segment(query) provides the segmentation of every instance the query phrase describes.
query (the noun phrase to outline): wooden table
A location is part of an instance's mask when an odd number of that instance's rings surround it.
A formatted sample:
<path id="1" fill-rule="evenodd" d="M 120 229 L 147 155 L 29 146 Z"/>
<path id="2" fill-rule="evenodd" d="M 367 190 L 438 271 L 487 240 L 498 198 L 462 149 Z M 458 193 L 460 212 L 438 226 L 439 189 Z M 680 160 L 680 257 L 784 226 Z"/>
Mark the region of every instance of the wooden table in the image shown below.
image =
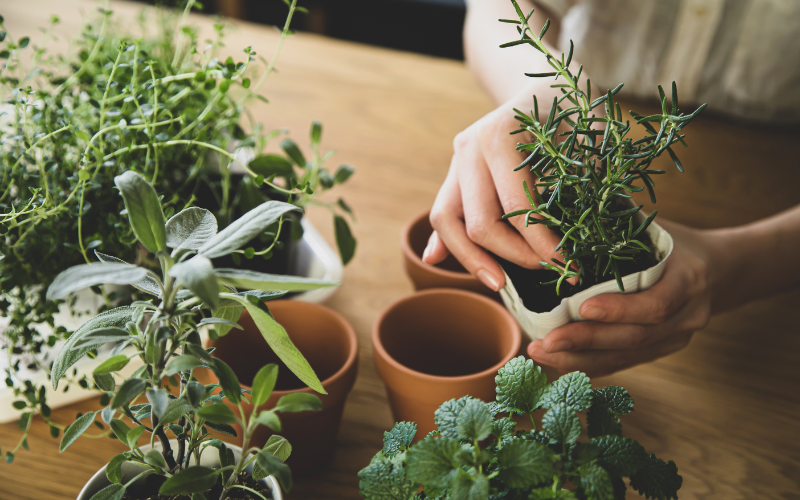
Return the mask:
<path id="1" fill-rule="evenodd" d="M 344 285 L 328 306 L 341 312 L 354 326 L 360 337 L 360 375 L 347 404 L 335 459 L 326 469 L 297 483 L 289 498 L 358 498 L 357 473 L 381 447 L 382 435 L 393 423 L 383 387 L 371 361 L 370 330 L 379 311 L 413 290 L 402 269 L 398 237 L 402 223 L 414 214 L 430 206 L 447 169 L 454 135 L 494 107 L 462 63 L 369 47 L 303 34 L 289 39 L 278 69 L 262 90 L 272 103 L 257 105 L 256 115 L 268 128 L 287 127 L 304 143 L 310 121 L 318 119 L 324 123 L 324 147 L 339 150 L 335 158 L 358 168 L 350 183 L 333 195 L 345 197 L 359 215 L 355 230 L 359 240 L 357 256 L 347 269 Z M 800 306 L 800 291 L 794 291 L 715 318 L 682 353 L 596 381 L 599 386 L 614 384 L 625 386 L 637 401 L 636 411 L 622 420 L 626 434 L 639 440 L 651 452 L 676 461 L 684 480 L 681 499 L 796 499 L 800 490 Z M 690 225 L 712 227 L 748 222 L 798 203 L 799 131 L 741 128 L 706 115 L 691 125 L 690 150 L 681 156 L 688 172 L 680 176 L 667 164 L 669 174 L 659 179 L 659 214 Z M 0 465 L 0 500 L 73 500 L 86 480 L 121 448 L 114 441 L 81 439 L 61 456 L 44 425 L 36 425 L 30 440 L 31 452 L 20 452 L 13 466 Z M 6 0 L 2 9 L 8 27 L 18 35 L 36 35 L 35 27 L 44 26 L 50 13 L 61 16 L 60 34 L 77 34 L 81 10 L 88 12 L 97 5 L 91 0 Z M 231 53 L 251 44 L 262 54 L 270 54 L 277 37 L 272 28 L 241 23 L 225 42 Z M 54 411 L 55 420 L 69 423 L 77 412 L 98 409 L 97 400 Z M 5 449 L 18 439 L 15 424 L 0 426 L 0 445 Z M 309 216 L 331 241 L 329 215 L 313 209 Z M 117 1 L 112 7 L 120 15 L 129 15 L 141 6 Z M 192 21 L 210 31 L 211 20 L 197 15 Z"/>

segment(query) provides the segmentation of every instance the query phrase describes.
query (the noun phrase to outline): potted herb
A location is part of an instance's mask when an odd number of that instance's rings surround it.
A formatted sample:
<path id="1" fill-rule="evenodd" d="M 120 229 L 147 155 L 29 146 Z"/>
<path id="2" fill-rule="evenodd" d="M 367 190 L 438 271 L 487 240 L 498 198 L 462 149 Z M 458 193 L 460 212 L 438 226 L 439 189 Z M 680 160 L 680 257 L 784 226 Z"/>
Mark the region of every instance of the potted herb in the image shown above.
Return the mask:
<path id="1" fill-rule="evenodd" d="M 661 460 L 650 454 L 635 440 L 623 437 L 619 416 L 633 411 L 634 401 L 623 388 L 615 386 L 592 389 L 588 376 L 579 372 L 568 373 L 549 385 L 546 376 L 532 361 L 518 356 L 496 372 L 496 400 L 490 403 L 468 396 L 444 402 L 435 413 L 437 429 L 413 445 L 418 427 L 412 422 L 400 422 L 384 435 L 384 447 L 359 474 L 361 495 L 367 499 L 470 499 L 509 498 L 574 500 L 581 499 L 624 499 L 627 487 L 623 478 L 627 477 L 631 487 L 643 496 L 660 500 L 676 499 L 682 480 L 674 463 Z M 584 430 L 578 413 L 585 413 L 587 439 L 580 440 Z M 533 430 L 517 429 L 520 419 L 533 426 Z M 536 412 L 545 410 L 540 422 Z"/>
<path id="2" fill-rule="evenodd" d="M 160 273 L 99 253 L 102 262 L 75 266 L 59 274 L 47 290 L 47 298 L 56 299 L 86 287 L 109 283 L 133 286 L 154 297 L 107 311 L 89 320 L 68 339 L 56 358 L 52 369 L 54 389 L 71 365 L 98 347 L 111 342 L 118 346 L 94 371 L 94 383 L 107 392 L 107 408 L 81 415 L 64 432 L 59 450 L 63 452 L 100 417 L 130 450 L 111 459 L 104 471 L 109 484 L 101 489 L 82 492 L 82 500 L 122 498 L 128 488 L 147 487 L 165 499 L 180 494 L 226 499 L 233 488 L 254 491 L 263 498 L 266 484 L 257 482 L 272 473 L 286 491 L 291 487 L 291 477 L 282 451 L 250 447 L 252 435 L 260 424 L 280 432 L 278 413 L 320 409 L 321 403 L 314 394 L 300 392 L 284 395 L 274 408 L 247 415 L 240 405 L 249 398 L 257 406 L 268 400 L 277 381 L 277 366 L 271 363 L 258 370 L 249 393 L 244 391 L 230 366 L 212 357 L 201 345 L 200 329 L 211 324 L 222 334 L 241 327 L 227 318 L 230 308 L 244 307 L 254 318 L 264 340 L 299 379 L 321 394 L 325 392 L 312 368 L 272 317 L 262 301 L 289 291 L 334 285 L 304 278 L 262 274 L 244 270 L 214 268 L 210 260 L 236 251 L 289 211 L 300 210 L 293 205 L 276 201 L 265 202 L 218 233 L 216 219 L 206 209 L 187 208 L 166 221 L 156 191 L 140 174 L 129 171 L 115 178 L 135 238 L 160 264 Z M 212 439 L 208 429 L 231 430 L 233 422 L 242 426 L 241 449 L 234 450 Z M 218 376 L 219 384 L 204 385 L 194 380 L 193 371 L 206 366 Z M 209 446 L 218 449 L 219 463 L 215 469 L 201 464 Z M 127 378 L 118 374 L 135 356 L 144 364 Z M 128 463 L 138 466 L 132 478 L 123 473 L 122 465 Z M 236 415 L 222 400 L 235 402 L 240 410 Z M 149 446 L 143 449 L 138 443 L 143 435 L 149 436 Z M 132 355 L 120 353 L 127 345 L 135 349 Z M 253 464 L 252 475 L 242 474 Z M 237 286 L 251 291 L 238 292 Z"/>
<path id="3" fill-rule="evenodd" d="M 685 146 L 683 130 L 703 109 L 704 105 L 688 115 L 678 109 L 677 89 L 673 81 L 671 103 L 659 85 L 661 113 L 648 116 L 631 113 L 646 134 L 640 139 L 632 137 L 632 124 L 624 119 L 620 105 L 613 100 L 623 84 L 592 100 L 590 81 L 581 87 L 582 66 L 575 72 L 571 71 L 572 43 L 568 54 L 553 55 L 541 40 L 549 26 L 549 20 L 539 33 L 534 32 L 516 1 L 512 0 L 519 19 L 501 21 L 516 25 L 520 38 L 501 46 L 530 45 L 545 57 L 554 71 L 527 76 L 555 79 L 551 87 L 560 89 L 562 96 L 554 99 L 546 116 L 539 113 L 539 104 L 535 96 L 531 113 L 515 110 L 521 128 L 515 131 L 532 140 L 518 143 L 517 150 L 528 156 L 516 169 L 529 168 L 538 179 L 534 186 L 522 185 L 532 207 L 507 213 L 504 218 L 525 217 L 525 225 L 541 224 L 560 235 L 561 242 L 556 249 L 562 258 L 540 263 L 546 271 L 530 271 L 500 260 L 508 278 L 501 295 L 528 334 L 539 339 L 552 329 L 580 318 L 578 310 L 582 302 L 592 296 L 613 291 L 632 292 L 647 288 L 659 279 L 672 248 L 672 237 L 654 222 L 656 210 L 645 217 L 640 206 L 631 205 L 631 194 L 646 189 L 655 204 L 653 176 L 665 173 L 651 168 L 652 162 L 664 153 L 668 154 L 680 172 L 684 169 L 673 149 L 678 143 Z"/>
<path id="4" fill-rule="evenodd" d="M 247 108 L 262 97 L 257 93 L 273 70 L 295 12 L 303 9 L 292 0 L 278 46 L 268 62 L 248 46 L 236 57 L 220 56 L 227 28 L 221 20 L 214 25 L 214 35 L 207 45 L 197 29 L 186 22 L 196 1 L 189 0 L 179 16 L 162 9 L 143 9 L 138 19 L 119 20 L 107 7 L 90 16 L 66 54 L 52 55 L 45 49 L 59 20 L 55 16 L 39 41 L 11 32 L 0 16 L 0 178 L 0 346 L 5 385 L 0 391 L 3 407 L 0 418 L 17 418 L 23 430 L 34 413 L 42 415 L 56 434 L 65 427 L 49 418 L 51 406 L 74 401 L 82 392 L 56 393 L 46 387 L 54 354 L 83 320 L 82 313 L 97 313 L 141 298 L 142 293 L 129 287 L 94 287 L 56 301 L 46 299 L 46 287 L 66 267 L 93 260 L 95 250 L 156 271 L 159 263 L 138 245 L 128 225 L 122 201 L 112 190 L 114 177 L 128 170 L 141 172 L 163 196 L 164 213 L 169 217 L 190 205 L 210 209 L 222 228 L 267 200 L 277 200 L 303 207 L 322 204 L 333 211 L 341 261 L 350 261 L 356 246 L 345 217 L 352 214 L 344 201 L 329 205 L 316 198 L 320 193 L 347 180 L 353 169 L 325 170 L 331 155 L 320 150 L 321 125 L 314 123 L 311 134 L 312 155 L 307 162 L 295 143 L 284 137 L 281 155 L 261 154 L 285 132 L 268 130 L 253 120 Z M 298 251 L 309 258 L 303 232 L 322 241 L 297 211 L 289 211 L 253 239 L 252 243 L 228 256 L 245 268 Z M 98 390 L 91 377 L 92 361 L 85 358 L 62 383 Z M 322 262 L 331 281 L 340 280 L 341 264 L 332 252 Z M 321 300 L 327 291 L 313 290 L 308 300 Z M 272 272 L 292 275 L 291 268 L 278 266 Z M 27 446 L 25 431 L 14 450 Z M 146 37 L 135 34 L 137 24 Z M 217 267 L 232 267 L 218 260 Z M 260 60 L 266 67 L 256 71 Z"/>

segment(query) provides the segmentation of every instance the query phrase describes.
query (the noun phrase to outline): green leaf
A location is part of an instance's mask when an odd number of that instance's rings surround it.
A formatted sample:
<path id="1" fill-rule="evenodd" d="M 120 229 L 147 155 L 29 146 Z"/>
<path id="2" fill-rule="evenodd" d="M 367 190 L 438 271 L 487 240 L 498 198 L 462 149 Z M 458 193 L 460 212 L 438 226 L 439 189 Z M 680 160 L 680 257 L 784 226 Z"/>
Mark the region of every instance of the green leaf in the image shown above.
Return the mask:
<path id="1" fill-rule="evenodd" d="M 244 307 L 237 305 L 230 307 L 219 307 L 212 311 L 212 316 L 216 318 L 222 319 L 234 322 L 238 322 L 241 316 Z M 230 331 L 232 327 L 225 324 L 214 325 L 217 335 L 221 337 L 227 335 Z M 219 270 L 215 270 L 216 273 Z"/>
<path id="2" fill-rule="evenodd" d="M 79 340 L 73 348 L 95 348 L 110 342 L 118 342 L 126 340 L 130 337 L 130 333 L 126 330 L 121 328 L 102 328 L 89 332 Z"/>
<path id="3" fill-rule="evenodd" d="M 201 208 L 191 207 L 183 210 L 169 219 L 166 223 L 166 245 L 171 248 L 176 249 L 188 249 L 195 250 L 199 248 L 218 232 L 218 227 L 217 220 L 211 212 Z"/>
<path id="4" fill-rule="evenodd" d="M 238 269 L 222 268 L 214 270 L 220 284 L 230 286 L 241 289 L 271 291 L 285 291 L 290 292 L 305 291 L 340 285 L 336 282 L 293 276 L 262 273 L 245 269 Z"/>
<path id="5" fill-rule="evenodd" d="M 192 370 L 204 366 L 203 362 L 191 355 L 179 355 L 181 356 L 174 357 L 168 364 L 164 372 L 167 377 L 178 373 Z"/>
<path id="6" fill-rule="evenodd" d="M 227 255 L 243 246 L 256 236 L 262 233 L 272 224 L 276 222 L 284 214 L 293 211 L 302 211 L 299 207 L 286 203 L 272 200 L 264 203 L 246 213 L 210 239 L 198 249 L 198 253 L 212 259 Z"/>
<path id="7" fill-rule="evenodd" d="M 351 166 L 347 165 L 340 165 L 334 175 L 334 181 L 339 184 L 346 182 L 351 176 L 354 172 L 354 170 Z"/>
<path id="8" fill-rule="evenodd" d="M 263 449 L 265 451 L 275 456 L 285 462 L 291 454 L 292 450 L 292 446 L 284 437 L 273 434 L 269 438 Z"/>
<path id="9" fill-rule="evenodd" d="M 343 264 L 346 265 L 351 261 L 354 256 L 357 244 L 356 240 L 353 236 L 346 220 L 342 217 L 338 215 L 334 215 L 335 236 L 337 245 Z"/>
<path id="10" fill-rule="evenodd" d="M 114 433 L 121 443 L 130 446 L 127 437 L 131 429 L 124 421 L 114 418 L 116 419 L 112 419 L 109 425 Z"/>
<path id="11" fill-rule="evenodd" d="M 261 450 L 256 456 L 256 462 L 261 469 L 276 478 L 285 492 L 289 492 L 292 487 L 292 477 L 288 466 L 283 463 L 279 458 L 264 450 Z"/>
<path id="12" fill-rule="evenodd" d="M 109 462 L 106 467 L 106 476 L 111 483 L 120 484 L 122 479 L 121 467 L 127 460 L 124 454 L 121 453 L 113 457 Z"/>
<path id="13" fill-rule="evenodd" d="M 106 392 L 110 392 L 115 390 L 116 386 L 115 380 L 112 374 L 106 374 L 104 375 L 93 375 L 93 379 L 96 386 L 101 390 Z"/>
<path id="14" fill-rule="evenodd" d="M 294 392 L 281 397 L 278 401 L 274 411 L 287 412 L 320 411 L 322 408 L 322 402 L 316 395 L 304 392 Z"/>
<path id="15" fill-rule="evenodd" d="M 91 426 L 96 416 L 96 412 L 89 412 L 79 417 L 65 429 L 59 448 L 60 453 L 62 453 L 79 437 Z"/>
<path id="16" fill-rule="evenodd" d="M 235 404 L 238 404 L 241 400 L 241 386 L 233 370 L 225 363 L 221 360 L 213 357 L 208 363 L 209 367 L 218 378 L 220 386 L 225 397 Z"/>
<path id="17" fill-rule="evenodd" d="M 413 422 L 397 422 L 390 431 L 384 432 L 384 446 L 382 450 L 383 454 L 388 457 L 392 457 L 409 448 L 417 432 L 417 425 Z"/>
<path id="18" fill-rule="evenodd" d="M 615 474 L 626 477 L 631 476 L 646 465 L 649 457 L 645 450 L 639 443 L 632 439 L 614 435 L 608 435 L 597 438 L 590 439 L 590 443 L 598 449 L 598 458 L 606 469 Z"/>
<path id="19" fill-rule="evenodd" d="M 256 407 L 263 405 L 269 398 L 273 392 L 278 375 L 278 366 L 274 364 L 268 364 L 262 367 L 256 375 L 253 380 L 251 392 L 251 402 Z"/>
<path id="20" fill-rule="evenodd" d="M 456 428 L 459 438 L 472 441 L 476 440 L 480 441 L 487 437 L 491 434 L 493 420 L 487 404 L 482 401 L 476 399 L 467 400 L 457 417 Z"/>
<path id="21" fill-rule="evenodd" d="M 120 354 L 109 358 L 96 367 L 93 371 L 93 375 L 106 375 L 120 370 L 128 364 L 129 360 L 128 356 Z"/>
<path id="22" fill-rule="evenodd" d="M 425 438 L 414 446 L 406 453 L 407 471 L 408 478 L 413 481 L 427 486 L 442 488 L 447 487 L 451 480 L 460 469 L 456 456 L 461 450 L 461 444 L 456 440 L 445 437 L 438 438 Z"/>
<path id="23" fill-rule="evenodd" d="M 592 400 L 591 382 L 585 374 L 580 372 L 572 372 L 562 376 L 553 383 L 543 395 L 540 406 L 548 409 L 559 404 L 564 404 L 569 408 L 576 411 L 584 411 L 590 407 Z"/>
<path id="24" fill-rule="evenodd" d="M 236 419 L 230 408 L 225 403 L 215 403 L 210 405 L 204 406 L 196 411 L 196 415 L 210 422 L 218 424 L 230 424 L 235 423 Z"/>
<path id="25" fill-rule="evenodd" d="M 325 390 L 310 365 L 292 342 L 284 328 L 275 321 L 270 314 L 243 297 L 231 294 L 224 294 L 225 298 L 237 301 L 247 309 L 259 330 L 273 351 L 299 379 L 312 389 L 321 394 L 326 394 Z"/>
<path id="26" fill-rule="evenodd" d="M 606 407 L 599 404 L 595 404 L 588 410 L 586 415 L 587 429 L 587 435 L 591 438 L 607 435 L 613 435 L 622 436 L 622 429 L 620 421 L 618 417 L 609 411 Z"/>
<path id="27" fill-rule="evenodd" d="M 289 178 L 295 177 L 295 173 L 291 163 L 287 159 L 282 156 L 273 154 L 264 154 L 255 157 L 248 165 L 251 170 L 257 174 L 267 178 L 273 175 L 280 177 Z"/>
<path id="28" fill-rule="evenodd" d="M 52 282 L 47 291 L 47 300 L 53 300 L 62 298 L 76 291 L 96 285 L 107 284 L 130 285 L 141 281 L 148 275 L 145 269 L 127 264 L 111 263 L 94 263 L 74 266 L 60 273 Z"/>
<path id="29" fill-rule="evenodd" d="M 207 491 L 214 487 L 219 478 L 218 471 L 204 466 L 194 466 L 179 471 L 163 483 L 159 490 L 160 495 L 177 495 L 182 494 L 187 495 L 195 493 L 202 493 Z"/>
<path id="30" fill-rule="evenodd" d="M 552 488 L 537 488 L 529 492 L 528 500 L 578 500 L 578 498 L 571 490 L 562 489 L 554 492 Z"/>
<path id="31" fill-rule="evenodd" d="M 489 498 L 489 482 L 487 477 L 481 474 L 474 476 L 467 473 L 463 473 L 456 476 L 451 487 L 451 496 L 452 500 L 484 500 Z"/>
<path id="32" fill-rule="evenodd" d="M 302 153 L 296 143 L 290 139 L 286 138 L 281 142 L 280 146 L 293 162 L 302 168 L 306 168 L 306 161 Z"/>
<path id="33" fill-rule="evenodd" d="M 628 414 L 633 411 L 634 403 L 633 399 L 624 388 L 616 386 L 609 386 L 604 388 L 596 389 L 592 391 L 592 405 L 600 405 L 604 407 L 609 411 L 617 415 L 623 415 Z"/>
<path id="34" fill-rule="evenodd" d="M 149 182 L 139 174 L 130 169 L 114 179 L 115 184 L 122 195 L 132 228 L 139 242 L 149 251 L 153 253 L 166 249 L 166 237 L 165 220 L 160 201 L 155 190 Z"/>
<path id="35" fill-rule="evenodd" d="M 176 398 L 178 399 L 171 400 L 162 418 L 159 422 L 159 425 L 163 425 L 174 422 L 186 415 L 190 413 L 193 409 L 192 405 L 184 398 Z"/>
<path id="36" fill-rule="evenodd" d="M 559 473 L 552 468 L 558 457 L 547 447 L 537 442 L 518 439 L 511 439 L 497 453 L 497 460 L 500 467 L 499 478 L 507 485 L 512 488 L 527 488 L 546 481 Z"/>
<path id="37" fill-rule="evenodd" d="M 159 468 L 163 470 L 168 470 L 168 467 L 164 458 L 161 452 L 155 449 L 152 449 L 144 455 L 144 461 L 149 465 Z"/>
<path id="38" fill-rule="evenodd" d="M 119 484 L 111 484 L 102 489 L 93 495 L 90 500 L 121 500 L 124 496 L 126 492 L 126 486 Z"/>
<path id="39" fill-rule="evenodd" d="M 197 255 L 192 258 L 175 265 L 169 271 L 169 275 L 175 278 L 184 286 L 190 290 L 208 306 L 213 309 L 216 308 L 219 301 L 219 287 L 213 266 L 210 259 L 203 255 Z"/>
<path id="40" fill-rule="evenodd" d="M 145 379 L 133 378 L 124 381 L 119 387 L 111 400 L 110 407 L 114 409 L 118 408 L 128 403 L 139 395 L 145 389 L 146 385 Z"/>
<path id="41" fill-rule="evenodd" d="M 532 360 L 519 356 L 511 360 L 498 371 L 498 375 L 495 377 L 497 397 L 497 402 L 508 411 L 518 411 L 524 413 L 531 413 L 537 408 L 547 385 L 547 376 L 541 373 L 541 367 L 535 366 Z"/>
<path id="42" fill-rule="evenodd" d="M 202 402 L 206 395 L 205 386 L 195 381 L 190 381 L 187 385 L 186 392 L 187 398 L 190 403 L 193 407 L 197 407 Z"/>
<path id="43" fill-rule="evenodd" d="M 168 395 L 163 389 L 148 389 L 145 394 L 151 406 L 151 414 L 156 416 L 160 422 L 161 422 L 170 402 Z"/>
<path id="44" fill-rule="evenodd" d="M 474 400 L 471 396 L 465 396 L 461 398 L 449 400 L 441 404 L 439 408 L 435 411 L 434 418 L 435 423 L 442 436 L 448 437 L 454 439 L 458 439 L 459 435 L 457 426 L 458 416 L 468 401 Z"/>
<path id="45" fill-rule="evenodd" d="M 257 417 L 256 416 L 256 421 L 258 424 L 266 426 L 276 432 L 280 432 L 282 428 L 280 420 L 275 411 L 271 410 L 267 410 L 259 413 Z"/>
<path id="46" fill-rule="evenodd" d="M 660 500 L 678 499 L 677 491 L 682 487 L 682 478 L 678 473 L 678 469 L 673 461 L 665 462 L 659 459 L 654 455 L 650 455 L 643 467 L 636 473 L 630 477 L 630 484 L 632 488 L 647 498 L 652 498 Z"/>
<path id="47" fill-rule="evenodd" d="M 403 461 L 405 452 L 393 457 L 387 457 L 381 454 L 376 455 L 369 465 L 358 473 L 359 481 L 359 487 L 361 494 L 365 499 L 376 500 L 406 500 L 414 497 L 418 489 L 418 484 L 410 480 L 406 477 Z"/>
<path id="48" fill-rule="evenodd" d="M 510 417 L 505 417 L 494 421 L 492 429 L 492 434 L 497 437 L 501 444 L 514 436 L 516 422 Z"/>
<path id="49" fill-rule="evenodd" d="M 315 144 L 319 144 L 321 139 L 322 128 L 322 124 L 318 121 L 314 121 L 311 126 L 310 135 L 311 141 Z"/>
<path id="50" fill-rule="evenodd" d="M 160 281 L 149 275 L 148 275 L 138 282 L 131 283 L 131 286 L 160 298 L 161 290 Z M 95 254 L 101 262 L 108 263 L 126 264 L 132 267 L 136 267 L 132 264 L 130 264 L 121 259 L 94 250 Z"/>
<path id="51" fill-rule="evenodd" d="M 545 413 L 542 422 L 544 432 L 550 439 L 551 443 L 567 444 L 576 443 L 582 432 L 581 423 L 574 411 L 570 409 L 564 404 L 555 405 Z"/>
<path id="52" fill-rule="evenodd" d="M 132 449 L 136 448 L 139 438 L 141 437 L 145 430 L 144 426 L 139 425 L 132 428 L 127 434 L 126 439 L 129 447 Z"/>
<path id="53" fill-rule="evenodd" d="M 588 500 L 614 500 L 614 491 L 612 482 L 608 472 L 596 463 L 582 464 L 577 471 L 580 476 L 580 485 L 587 499 Z"/>

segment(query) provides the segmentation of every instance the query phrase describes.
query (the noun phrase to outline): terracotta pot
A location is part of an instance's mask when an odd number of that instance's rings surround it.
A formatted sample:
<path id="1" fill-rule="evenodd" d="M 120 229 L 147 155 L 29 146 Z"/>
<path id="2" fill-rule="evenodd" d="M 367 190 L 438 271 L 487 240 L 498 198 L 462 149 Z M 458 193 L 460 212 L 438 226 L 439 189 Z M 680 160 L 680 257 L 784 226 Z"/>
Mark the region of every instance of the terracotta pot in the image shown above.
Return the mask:
<path id="1" fill-rule="evenodd" d="M 300 474 L 316 469 L 332 457 L 346 399 L 354 384 L 358 367 L 358 351 L 357 336 L 351 325 L 339 314 L 321 305 L 289 300 L 270 301 L 268 305 L 277 322 L 285 328 L 290 338 L 310 363 L 328 394 L 319 396 L 324 408 L 318 412 L 281 413 L 282 432 L 278 433 L 292 444 L 292 453 L 287 462 L 293 472 Z M 244 330 L 234 330 L 216 341 L 208 341 L 207 346 L 217 348 L 212 355 L 228 363 L 247 390 L 256 373 L 267 363 L 276 363 L 280 368 L 275 392 L 261 409 L 272 409 L 281 397 L 292 392 L 307 392 L 316 394 L 292 374 L 268 346 L 248 313 L 245 310 L 239 321 Z M 252 445 L 262 447 L 272 433 L 266 426 L 260 426 L 253 436 Z M 217 380 L 209 370 L 197 370 L 198 379 L 205 383 Z M 245 410 L 249 415 L 254 408 L 245 403 Z M 237 415 L 239 410 L 231 405 Z"/>
<path id="2" fill-rule="evenodd" d="M 395 421 L 415 421 L 418 426 L 417 440 L 434 430 L 434 412 L 444 401 L 469 395 L 488 402 L 495 400 L 495 375 L 502 366 L 518 354 L 521 344 L 521 332 L 514 318 L 497 302 L 472 292 L 449 289 L 432 289 L 415 293 L 398 301 L 382 312 L 374 325 L 372 334 L 373 354 L 377 370 L 386 386 Z"/>
<path id="3" fill-rule="evenodd" d="M 404 260 L 404 267 L 416 290 L 435 288 L 454 288 L 472 291 L 486 295 L 499 300 L 499 295 L 488 288 L 464 269 L 462 265 L 451 254 L 443 262 L 434 266 L 423 262 L 422 256 L 433 230 L 429 218 L 430 211 L 425 211 L 408 221 L 402 229 L 401 238 L 401 244 Z"/>

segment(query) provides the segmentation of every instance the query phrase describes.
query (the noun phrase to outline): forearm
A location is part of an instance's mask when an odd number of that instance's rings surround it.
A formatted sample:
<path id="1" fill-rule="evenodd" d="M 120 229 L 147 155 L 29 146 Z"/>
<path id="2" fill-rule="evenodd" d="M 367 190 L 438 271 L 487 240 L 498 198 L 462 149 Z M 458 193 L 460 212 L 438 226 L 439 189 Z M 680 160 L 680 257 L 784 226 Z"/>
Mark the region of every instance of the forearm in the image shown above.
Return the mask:
<path id="1" fill-rule="evenodd" d="M 708 231 L 706 235 L 710 252 L 710 277 L 714 291 L 714 298 L 712 306 L 714 312 L 724 311 L 754 300 L 797 287 L 800 281 L 800 206 L 798 206 L 768 218 L 742 226 Z"/>
<path id="2" fill-rule="evenodd" d="M 501 44 L 511 41 L 518 36 L 512 25 L 498 22 L 499 18 L 516 19 L 517 15 L 510 0 L 470 0 L 464 28 L 464 46 L 467 63 L 497 104 L 505 103 L 526 87 L 530 87 L 535 80 L 525 76 L 524 73 L 536 73 L 553 71 L 543 58 L 532 57 L 530 48 L 524 45 L 507 48 L 499 48 Z M 539 30 L 549 17 L 547 12 L 537 7 L 530 21 L 531 28 Z M 551 25 L 543 40 L 552 47 L 558 39 L 558 19 L 551 19 Z M 527 13 L 534 5 L 528 0 L 518 0 L 521 8 Z"/>

